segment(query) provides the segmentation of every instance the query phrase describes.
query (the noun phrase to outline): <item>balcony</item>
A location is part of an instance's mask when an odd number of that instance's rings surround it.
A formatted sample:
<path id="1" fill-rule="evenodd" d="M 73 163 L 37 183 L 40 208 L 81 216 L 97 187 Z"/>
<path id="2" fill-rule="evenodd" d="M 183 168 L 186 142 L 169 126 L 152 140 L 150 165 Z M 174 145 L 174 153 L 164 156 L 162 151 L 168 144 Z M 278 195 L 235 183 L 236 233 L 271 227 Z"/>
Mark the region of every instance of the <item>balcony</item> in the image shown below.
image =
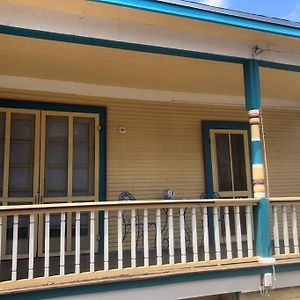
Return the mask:
<path id="1" fill-rule="evenodd" d="M 300 197 L 273 197 L 275 198 L 270 198 L 272 210 L 271 223 L 271 230 L 273 237 L 273 254 L 276 260 L 292 259 L 296 259 L 300 257 L 299 252 L 299 245 L 298 228 L 300 214 L 299 213 Z"/>
<path id="2" fill-rule="evenodd" d="M 50 204 L 7 206 L 0 207 L 2 253 L 0 290 L 2 294 L 47 288 L 85 284 L 93 282 L 108 282 L 157 277 L 225 269 L 245 268 L 259 265 L 259 258 L 255 256 L 254 237 L 254 223 L 253 212 L 257 204 L 256 199 L 224 199 L 202 200 L 162 200 L 87 202 L 63 204 Z M 276 246 L 279 238 L 275 242 Z"/>

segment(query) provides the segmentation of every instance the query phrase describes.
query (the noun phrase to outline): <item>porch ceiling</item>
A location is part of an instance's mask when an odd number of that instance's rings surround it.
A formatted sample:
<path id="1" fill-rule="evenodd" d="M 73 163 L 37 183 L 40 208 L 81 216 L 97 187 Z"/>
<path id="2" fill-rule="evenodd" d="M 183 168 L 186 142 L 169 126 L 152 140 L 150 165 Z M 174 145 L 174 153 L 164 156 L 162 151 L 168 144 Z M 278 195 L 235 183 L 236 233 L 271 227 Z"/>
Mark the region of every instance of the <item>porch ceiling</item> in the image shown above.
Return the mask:
<path id="1" fill-rule="evenodd" d="M 164 90 L 168 91 L 243 97 L 243 73 L 242 66 L 238 64 L 208 61 L 179 57 L 145 53 L 123 50 L 89 46 L 19 37 L 6 35 L 0 35 L 0 75 L 18 76 L 34 78 L 86 83 L 91 84 L 124 87 L 153 90 Z M 292 72 L 271 70 L 262 68 L 261 73 L 263 97 L 268 98 L 294 100 L 300 100 L 299 88 L 300 84 L 300 74 Z"/>
<path id="2" fill-rule="evenodd" d="M 265 98 L 275 99 L 292 100 L 300 101 L 300 72 L 296 72 L 280 70 L 264 68 L 260 68 L 261 85 L 261 89 L 262 97 Z"/>
<path id="3" fill-rule="evenodd" d="M 198 93 L 235 95 L 241 95 L 243 91 L 242 72 L 241 65 L 208 61 L 161 55 L 144 53 L 132 51 L 96 47 L 49 41 L 8 36 L 2 36 L 0 42 L 0 69 L 2 74 L 8 75 L 29 77 L 96 84 L 103 85 L 129 87 L 145 89 L 179 91 Z"/>

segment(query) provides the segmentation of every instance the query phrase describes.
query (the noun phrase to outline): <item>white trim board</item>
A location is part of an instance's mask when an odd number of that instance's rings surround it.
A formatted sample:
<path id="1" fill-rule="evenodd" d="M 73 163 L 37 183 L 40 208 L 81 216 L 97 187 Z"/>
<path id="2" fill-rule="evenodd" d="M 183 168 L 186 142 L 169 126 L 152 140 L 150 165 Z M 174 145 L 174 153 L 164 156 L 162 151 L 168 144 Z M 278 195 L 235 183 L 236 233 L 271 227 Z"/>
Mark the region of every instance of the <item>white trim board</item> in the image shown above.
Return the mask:
<path id="1" fill-rule="evenodd" d="M 153 101 L 174 102 L 204 104 L 217 105 L 240 106 L 244 106 L 244 96 L 221 95 L 181 92 L 177 92 L 165 90 L 159 90 L 132 88 L 115 86 L 101 85 L 63 81 L 24 77 L 0 75 L 0 89 L 6 89 L 33 92 L 57 93 L 92 97 L 113 98 L 117 99 L 140 100 Z M 264 107 L 300 109 L 300 101 L 263 98 L 262 101 Z"/>
<path id="2" fill-rule="evenodd" d="M 260 275 L 254 275 L 250 276 L 231 277 L 220 279 L 211 279 L 188 282 L 180 282 L 167 284 L 163 284 L 152 287 L 135 288 L 131 289 L 85 294 L 84 296 L 86 300 L 117 300 L 121 299 L 125 300 L 138 299 L 149 300 L 156 299 L 173 300 L 177 299 L 179 300 L 195 298 L 213 295 L 225 294 L 239 292 L 245 293 L 252 292 L 258 292 L 260 287 L 261 277 Z M 270 294 L 275 293 L 276 289 L 300 286 L 300 272 L 298 271 L 292 272 L 276 273 L 275 290 L 271 290 Z M 83 295 L 73 296 L 68 296 L 58 297 L 55 299 L 64 300 L 73 300 L 82 299 Z"/>

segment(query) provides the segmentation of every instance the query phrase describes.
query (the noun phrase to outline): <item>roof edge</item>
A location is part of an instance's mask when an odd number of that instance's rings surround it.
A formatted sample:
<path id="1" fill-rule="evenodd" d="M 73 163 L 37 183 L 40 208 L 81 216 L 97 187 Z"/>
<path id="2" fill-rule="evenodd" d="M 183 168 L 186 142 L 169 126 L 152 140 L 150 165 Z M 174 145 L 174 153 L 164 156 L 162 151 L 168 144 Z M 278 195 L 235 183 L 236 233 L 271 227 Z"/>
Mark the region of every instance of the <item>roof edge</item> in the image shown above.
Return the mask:
<path id="1" fill-rule="evenodd" d="M 198 0 L 153 0 L 155 1 L 177 5 L 208 11 L 222 14 L 227 15 L 239 17 L 246 19 L 265 22 L 269 23 L 296 28 L 300 28 L 300 23 L 292 21 L 285 19 L 274 17 L 270 17 L 262 15 L 247 12 L 231 9 L 213 6 L 201 3 L 195 2 Z"/>
<path id="2" fill-rule="evenodd" d="M 300 23 L 279 19 L 266 17 L 237 11 L 220 8 L 215 7 L 189 1 L 177 0 L 86 0 L 92 2 L 105 3 L 154 12 L 181 17 L 193 19 L 237 27 L 252 30 L 287 36 L 296 38 L 300 38 Z"/>

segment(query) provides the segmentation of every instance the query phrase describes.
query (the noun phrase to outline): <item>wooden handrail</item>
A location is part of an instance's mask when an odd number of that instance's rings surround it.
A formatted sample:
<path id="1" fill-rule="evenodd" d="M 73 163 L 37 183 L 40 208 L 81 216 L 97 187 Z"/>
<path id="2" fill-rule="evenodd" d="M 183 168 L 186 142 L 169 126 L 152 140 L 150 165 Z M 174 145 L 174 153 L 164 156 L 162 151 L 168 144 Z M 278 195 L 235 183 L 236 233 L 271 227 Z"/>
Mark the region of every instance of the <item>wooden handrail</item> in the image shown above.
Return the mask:
<path id="1" fill-rule="evenodd" d="M 234 206 L 240 206 L 257 205 L 258 200 L 253 198 L 248 198 L 246 199 L 195 199 L 185 200 L 187 199 L 179 200 L 141 200 L 113 201 L 91 202 L 62 203 L 48 204 L 18 205 L 0 206 L 0 216 L 17 215 L 26 215 L 44 213 L 50 213 L 73 212 L 80 211 L 84 212 L 89 211 L 116 211 L 120 210 L 143 209 L 173 208 L 207 207 Z"/>
<path id="2" fill-rule="evenodd" d="M 270 201 L 272 205 L 300 205 L 300 197 L 270 197 L 269 200 Z"/>

